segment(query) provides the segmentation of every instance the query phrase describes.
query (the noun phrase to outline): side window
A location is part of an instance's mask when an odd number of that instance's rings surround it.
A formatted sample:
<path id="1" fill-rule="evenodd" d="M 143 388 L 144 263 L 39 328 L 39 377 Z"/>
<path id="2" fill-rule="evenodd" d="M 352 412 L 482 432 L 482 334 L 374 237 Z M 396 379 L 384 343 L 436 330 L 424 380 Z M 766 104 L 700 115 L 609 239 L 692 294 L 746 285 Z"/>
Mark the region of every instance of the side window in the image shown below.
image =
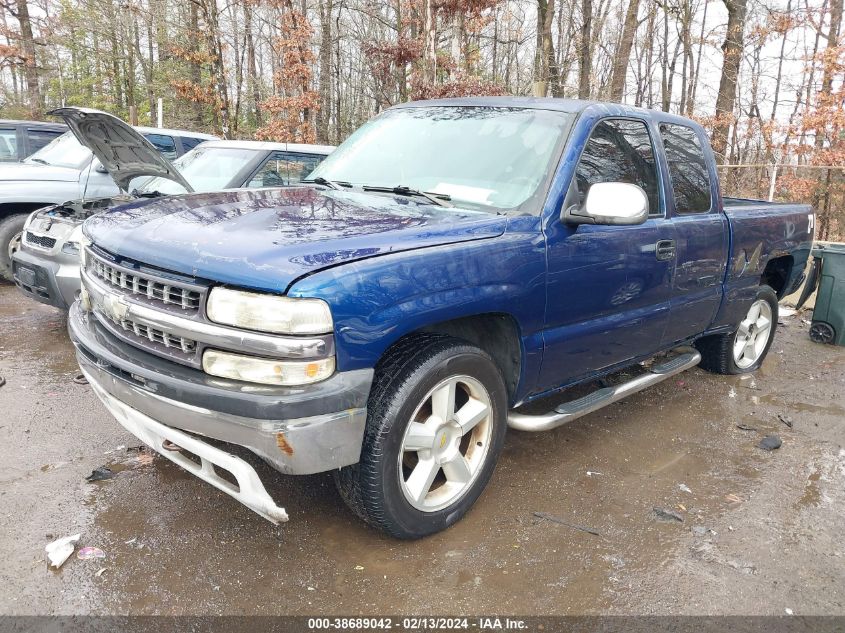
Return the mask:
<path id="1" fill-rule="evenodd" d="M 198 145 L 206 141 L 207 139 L 198 138 L 190 137 L 181 137 L 181 143 L 183 148 L 186 153 L 191 150 Z"/>
<path id="2" fill-rule="evenodd" d="M 17 141 L 16 130 L 13 126 L 12 128 L 0 128 L 0 161 L 18 161 L 17 148 Z"/>
<path id="3" fill-rule="evenodd" d="M 57 137 L 65 132 L 60 130 L 38 129 L 27 129 L 27 135 L 29 139 L 29 151 L 31 155 L 44 147 Z"/>
<path id="4" fill-rule="evenodd" d="M 174 160 L 177 156 L 177 151 L 174 139 L 171 136 L 159 134 L 146 134 L 145 136 L 150 143 L 166 158 L 169 160 Z"/>
<path id="5" fill-rule="evenodd" d="M 308 176 L 322 159 L 322 156 L 303 154 L 294 154 L 283 152 L 274 152 L 259 169 L 247 185 L 249 188 L 284 186 L 297 183 Z"/>
<path id="6" fill-rule="evenodd" d="M 583 203 L 590 185 L 607 182 L 623 182 L 639 185 L 648 196 L 650 216 L 662 215 L 659 198 L 659 186 L 653 146 L 648 128 L 644 122 L 620 119 L 603 120 L 595 127 L 585 147 L 576 170 L 576 180 L 580 199 Z"/>
<path id="7" fill-rule="evenodd" d="M 687 126 L 675 124 L 660 124 L 661 138 L 665 149 L 676 210 L 679 214 L 698 213 L 707 213 L 711 207 L 710 177 L 704 153 L 700 142 L 694 130 Z"/>

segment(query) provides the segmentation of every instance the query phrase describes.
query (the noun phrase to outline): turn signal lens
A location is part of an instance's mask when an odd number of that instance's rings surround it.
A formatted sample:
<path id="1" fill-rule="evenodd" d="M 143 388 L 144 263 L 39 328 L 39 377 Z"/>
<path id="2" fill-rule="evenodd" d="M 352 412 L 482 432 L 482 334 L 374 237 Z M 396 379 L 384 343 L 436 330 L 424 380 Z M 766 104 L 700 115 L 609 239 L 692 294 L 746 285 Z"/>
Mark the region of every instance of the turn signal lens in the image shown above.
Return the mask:
<path id="1" fill-rule="evenodd" d="M 245 356 L 214 350 L 207 350 L 203 355 L 203 370 L 210 375 L 256 383 L 285 386 L 297 386 L 319 382 L 331 376 L 335 368 L 335 357 L 310 361 L 285 361 Z"/>

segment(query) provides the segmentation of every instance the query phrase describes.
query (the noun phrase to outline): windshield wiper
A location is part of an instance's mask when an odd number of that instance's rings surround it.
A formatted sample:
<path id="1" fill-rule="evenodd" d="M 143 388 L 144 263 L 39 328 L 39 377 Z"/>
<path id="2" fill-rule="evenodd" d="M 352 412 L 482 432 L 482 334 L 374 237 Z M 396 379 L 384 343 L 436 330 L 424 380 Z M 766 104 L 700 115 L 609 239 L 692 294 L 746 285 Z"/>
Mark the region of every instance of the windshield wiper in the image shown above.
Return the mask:
<path id="1" fill-rule="evenodd" d="M 350 188 L 352 187 L 351 183 L 343 181 L 333 181 L 326 179 L 322 177 L 315 177 L 317 178 L 303 180 L 300 182 L 307 183 L 312 183 L 328 187 L 329 189 L 339 190 L 343 187 Z"/>
<path id="2" fill-rule="evenodd" d="M 38 158 L 32 158 L 32 156 L 29 160 L 33 162 L 45 165 L 49 165 L 50 164 L 46 161 L 42 159 Z"/>
<path id="3" fill-rule="evenodd" d="M 423 197 L 433 203 L 443 207 L 450 208 L 454 206 L 449 202 L 452 198 L 447 194 L 443 194 L 419 191 L 403 185 L 399 185 L 392 187 L 370 186 L 364 184 L 361 188 L 365 191 L 382 192 L 394 193 L 398 195 Z"/>

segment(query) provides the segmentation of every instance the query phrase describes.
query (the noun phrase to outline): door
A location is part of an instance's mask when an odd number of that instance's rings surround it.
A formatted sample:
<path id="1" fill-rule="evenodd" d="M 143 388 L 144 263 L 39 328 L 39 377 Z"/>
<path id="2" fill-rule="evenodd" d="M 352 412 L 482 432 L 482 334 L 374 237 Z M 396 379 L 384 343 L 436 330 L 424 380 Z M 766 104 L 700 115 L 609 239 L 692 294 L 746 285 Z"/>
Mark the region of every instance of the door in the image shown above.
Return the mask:
<path id="1" fill-rule="evenodd" d="M 538 387 L 542 391 L 572 382 L 597 371 L 655 351 L 660 347 L 668 320 L 670 291 L 674 260 L 665 253 L 674 238 L 673 226 L 665 215 L 651 129 L 643 120 L 610 118 L 602 120 L 595 126 L 580 158 L 572 185 L 577 188 L 578 203 L 582 203 L 591 185 L 601 182 L 625 182 L 642 186 L 649 199 L 650 217 L 644 224 L 631 226 L 566 225 L 555 217 L 546 228 L 548 262 L 547 304 L 544 353 Z"/>
<path id="2" fill-rule="evenodd" d="M 721 303 L 722 287 L 729 249 L 727 219 L 716 204 L 709 168 L 702 142 L 692 127 L 674 123 L 661 123 L 659 127 L 659 134 L 665 151 L 670 180 L 670 196 L 671 222 L 674 228 L 676 245 L 676 264 L 672 286 L 671 315 L 664 338 L 666 344 L 670 345 L 701 333 L 707 329 L 713 320 Z"/>

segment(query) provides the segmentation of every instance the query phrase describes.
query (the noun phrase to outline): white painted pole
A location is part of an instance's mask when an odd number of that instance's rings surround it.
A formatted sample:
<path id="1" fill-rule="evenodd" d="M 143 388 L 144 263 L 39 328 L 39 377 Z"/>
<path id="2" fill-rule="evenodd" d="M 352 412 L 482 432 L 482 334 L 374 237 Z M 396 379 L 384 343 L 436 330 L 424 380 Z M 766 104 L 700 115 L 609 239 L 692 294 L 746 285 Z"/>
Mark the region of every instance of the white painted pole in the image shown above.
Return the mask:
<path id="1" fill-rule="evenodd" d="M 163 99 L 158 97 L 157 104 L 157 128 L 163 128 Z"/>
<path id="2" fill-rule="evenodd" d="M 774 197 L 778 167 L 778 163 L 773 163 L 772 168 L 769 190 L 768 201 L 772 202 Z"/>

